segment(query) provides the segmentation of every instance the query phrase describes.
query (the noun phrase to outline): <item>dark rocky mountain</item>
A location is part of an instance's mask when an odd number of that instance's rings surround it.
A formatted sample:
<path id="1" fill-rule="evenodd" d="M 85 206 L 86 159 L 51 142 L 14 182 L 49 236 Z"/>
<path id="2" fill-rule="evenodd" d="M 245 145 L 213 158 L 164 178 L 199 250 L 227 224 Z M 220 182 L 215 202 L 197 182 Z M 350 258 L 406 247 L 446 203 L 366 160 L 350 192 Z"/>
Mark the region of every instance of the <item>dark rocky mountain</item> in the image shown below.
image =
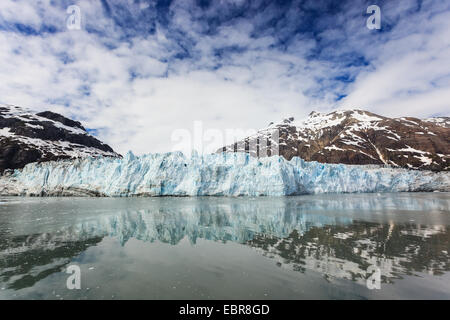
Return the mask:
<path id="1" fill-rule="evenodd" d="M 271 149 L 276 150 L 289 161 L 294 155 L 309 161 L 316 161 L 324 163 L 365 164 L 389 165 L 395 167 L 444 171 L 450 171 L 450 117 L 420 119 L 411 117 L 391 118 L 381 116 L 362 110 L 355 109 L 335 111 L 327 114 L 312 112 L 307 119 L 298 122 L 293 118 L 289 118 L 277 124 L 271 123 L 268 128 L 259 131 L 255 134 L 234 144 L 221 148 L 216 152 L 247 152 L 254 156 L 260 156 L 271 155 Z M 274 138 L 277 131 L 279 139 Z"/>
<path id="2" fill-rule="evenodd" d="M 87 132 L 80 122 L 69 119 L 59 114 L 48 111 L 35 114 L 16 106 L 8 105 L 0 105 L 0 173 L 7 169 L 14 169 L 21 168 L 31 162 L 36 162 L 93 156 L 101 156 L 120 157 L 120 155 L 114 152 L 112 148 L 98 140 Z"/>

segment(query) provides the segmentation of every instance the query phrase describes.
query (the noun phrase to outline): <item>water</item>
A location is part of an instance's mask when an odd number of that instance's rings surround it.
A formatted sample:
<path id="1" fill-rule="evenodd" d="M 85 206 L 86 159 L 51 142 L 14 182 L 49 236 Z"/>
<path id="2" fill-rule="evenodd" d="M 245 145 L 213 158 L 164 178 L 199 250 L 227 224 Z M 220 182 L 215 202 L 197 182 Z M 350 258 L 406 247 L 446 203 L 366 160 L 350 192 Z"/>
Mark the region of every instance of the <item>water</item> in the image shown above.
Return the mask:
<path id="1" fill-rule="evenodd" d="M 273 198 L 131 198 L 121 199 L 99 198 L 0 198 L 0 299 L 311 299 L 382 299 L 419 298 L 450 299 L 450 194 L 446 193 L 329 195 Z M 78 265 L 81 271 L 81 290 L 67 290 L 67 266 Z M 366 278 L 377 279 L 377 269 L 381 273 L 379 290 L 374 282 L 368 282 L 374 289 L 368 289 Z"/>

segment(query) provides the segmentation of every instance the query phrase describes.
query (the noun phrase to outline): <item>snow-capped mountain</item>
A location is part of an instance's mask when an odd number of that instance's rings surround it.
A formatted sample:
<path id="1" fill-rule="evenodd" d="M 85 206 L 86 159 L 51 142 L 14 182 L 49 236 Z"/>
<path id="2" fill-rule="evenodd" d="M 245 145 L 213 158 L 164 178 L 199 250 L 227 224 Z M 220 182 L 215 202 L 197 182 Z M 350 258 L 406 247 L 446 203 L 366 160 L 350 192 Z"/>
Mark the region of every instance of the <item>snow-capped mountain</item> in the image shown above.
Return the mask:
<path id="1" fill-rule="evenodd" d="M 305 120 L 297 121 L 292 117 L 284 120 L 280 123 L 270 125 L 256 134 L 234 144 L 221 148 L 217 152 L 247 152 L 254 156 L 270 155 L 270 149 L 278 143 L 279 154 L 289 160 L 296 156 L 308 161 L 316 161 L 324 163 L 363 164 L 373 164 L 388 165 L 413 169 L 442 170 L 450 170 L 450 117 L 430 118 L 423 120 L 411 117 L 391 118 L 380 116 L 364 110 L 353 109 L 335 111 L 328 114 L 313 112 Z M 274 133 L 278 129 L 279 139 L 274 139 Z"/>
<path id="2" fill-rule="evenodd" d="M 0 104 L 0 173 L 7 169 L 15 169 L 24 167 L 27 163 L 64 159 L 102 156 L 119 157 L 120 155 L 114 152 L 112 148 L 98 140 L 87 132 L 80 122 L 74 121 L 52 112 L 48 111 L 35 114 L 27 110 L 16 106 Z"/>

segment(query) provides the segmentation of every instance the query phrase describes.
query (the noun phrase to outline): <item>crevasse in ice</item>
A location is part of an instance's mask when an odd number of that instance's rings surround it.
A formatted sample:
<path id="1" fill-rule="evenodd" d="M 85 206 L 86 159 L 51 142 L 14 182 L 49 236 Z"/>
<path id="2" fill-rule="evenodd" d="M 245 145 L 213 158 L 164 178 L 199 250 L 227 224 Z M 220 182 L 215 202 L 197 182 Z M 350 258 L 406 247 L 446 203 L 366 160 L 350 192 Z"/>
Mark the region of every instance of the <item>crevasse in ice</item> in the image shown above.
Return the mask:
<path id="1" fill-rule="evenodd" d="M 296 157 L 289 161 L 279 156 L 257 159 L 243 153 L 229 153 L 205 155 L 200 156 L 194 153 L 188 158 L 180 152 L 136 156 L 129 152 L 123 159 L 115 158 L 89 158 L 64 161 L 28 164 L 23 170 L 16 170 L 12 176 L 4 176 L 0 178 L 0 195 L 74 195 L 125 196 L 274 196 L 328 193 L 431 191 L 450 191 L 450 173 L 446 172 L 435 173 L 431 172 L 373 166 L 359 166 L 308 162 Z"/>

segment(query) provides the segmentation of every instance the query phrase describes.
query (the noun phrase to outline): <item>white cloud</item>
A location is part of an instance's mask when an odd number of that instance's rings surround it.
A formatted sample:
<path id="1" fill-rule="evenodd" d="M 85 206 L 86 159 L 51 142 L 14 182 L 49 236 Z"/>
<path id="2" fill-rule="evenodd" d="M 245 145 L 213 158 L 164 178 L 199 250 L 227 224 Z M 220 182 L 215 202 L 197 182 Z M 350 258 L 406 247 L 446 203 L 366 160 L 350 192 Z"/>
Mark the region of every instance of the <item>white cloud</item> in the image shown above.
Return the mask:
<path id="1" fill-rule="evenodd" d="M 445 11 L 436 15 L 430 20 L 428 14 L 420 14 L 401 21 L 394 29 L 388 41 L 375 50 L 378 55 L 372 62 L 374 70 L 359 73 L 355 82 L 350 88 L 350 95 L 342 101 L 342 105 L 359 106 L 369 106 L 375 111 L 384 115 L 397 116 L 406 115 L 422 117 L 434 114 L 448 114 L 450 108 L 446 98 L 450 91 L 449 81 L 450 77 L 450 71 L 444 67 L 450 65 L 450 11 Z"/>
<path id="2" fill-rule="evenodd" d="M 279 35 L 269 30 L 255 37 L 255 26 L 268 20 L 262 11 L 250 20 L 238 18 L 218 28 L 216 33 L 204 36 L 205 26 L 201 21 L 201 12 L 193 9 L 193 4 L 185 1 L 175 1 L 170 8 L 171 23 L 167 26 L 156 23 L 156 33 L 124 39 L 120 29 L 105 15 L 100 3 L 84 0 L 77 3 L 82 8 L 84 30 L 49 33 L 32 36 L 0 29 L 0 101 L 41 110 L 51 110 L 81 120 L 86 127 L 98 129 L 99 138 L 108 143 L 117 151 L 123 153 L 131 149 L 137 153 L 170 151 L 175 143 L 171 141 L 172 131 L 183 128 L 192 130 L 195 120 L 203 121 L 204 129 L 218 129 L 224 132 L 226 128 L 257 129 L 287 116 L 303 117 L 313 110 L 330 110 L 337 106 L 335 99 L 339 93 L 346 92 L 349 96 L 340 102 L 348 106 L 359 106 L 386 115 L 428 116 L 435 113 L 448 114 L 449 74 L 444 66 L 449 65 L 449 10 L 436 11 L 434 6 L 425 4 L 423 8 L 430 8 L 398 23 L 389 33 L 375 35 L 365 28 L 365 21 L 358 8 L 352 7 L 334 18 L 342 25 L 342 29 L 326 29 L 320 34 L 323 39 L 349 41 L 346 45 L 323 49 L 335 54 L 356 51 L 370 59 L 370 66 L 343 66 L 341 61 L 313 59 L 310 54 L 319 47 L 318 41 L 307 34 L 299 34 L 290 40 L 289 46 L 282 48 L 274 46 Z M 0 3 L 0 23 L 17 21 L 37 27 L 45 22 L 64 27 L 66 14 L 64 8 L 51 7 L 48 1 L 41 1 L 41 5 L 5 0 Z M 343 72 L 356 76 L 356 81 L 346 89 L 344 85 L 332 79 Z M 185 59 L 173 59 L 174 54 L 183 53 L 183 45 L 191 56 Z M 11 14 L 23 7 L 24 17 L 15 17 Z M 292 20 L 295 14 L 304 15 L 298 9 L 289 12 Z M 222 1 L 219 6 L 231 6 L 231 1 Z M 205 15 L 213 15 L 215 8 L 211 8 Z M 229 48 L 217 56 L 217 49 Z M 401 10 L 391 14 L 396 17 L 401 15 Z M 97 30 L 97 32 L 87 32 L 86 27 Z M 404 8 L 411 8 L 410 1 Z M 288 24 L 287 29 L 296 29 Z"/>

